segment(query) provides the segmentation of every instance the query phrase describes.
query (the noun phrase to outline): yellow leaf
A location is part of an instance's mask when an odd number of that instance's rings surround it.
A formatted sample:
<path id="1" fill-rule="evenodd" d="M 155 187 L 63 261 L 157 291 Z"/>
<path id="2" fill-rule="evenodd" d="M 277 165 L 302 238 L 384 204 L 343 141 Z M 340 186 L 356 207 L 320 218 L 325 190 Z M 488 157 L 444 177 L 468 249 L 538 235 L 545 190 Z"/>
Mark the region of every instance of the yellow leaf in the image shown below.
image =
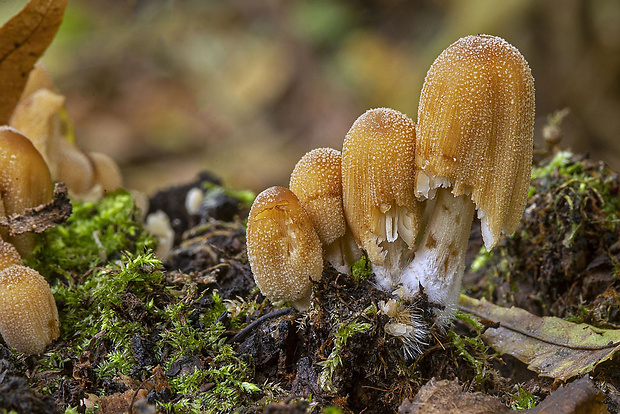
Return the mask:
<path id="1" fill-rule="evenodd" d="M 0 28 L 0 91 L 0 125 L 7 124 L 13 110 L 20 97 L 33 66 L 52 41 L 61 23 L 67 0 L 31 0 L 21 11 Z"/>
<path id="2" fill-rule="evenodd" d="M 459 308 L 469 313 L 499 324 L 498 328 L 488 328 L 481 337 L 488 345 L 501 354 L 508 354 L 527 364 L 529 369 L 542 376 L 554 378 L 565 381 L 573 377 L 583 375 L 592 371 L 602 362 L 609 360 L 620 350 L 620 330 L 611 330 L 599 329 L 589 325 L 572 323 L 555 317 L 539 317 L 519 308 L 506 308 L 491 304 L 484 299 L 477 300 L 461 294 Z"/>

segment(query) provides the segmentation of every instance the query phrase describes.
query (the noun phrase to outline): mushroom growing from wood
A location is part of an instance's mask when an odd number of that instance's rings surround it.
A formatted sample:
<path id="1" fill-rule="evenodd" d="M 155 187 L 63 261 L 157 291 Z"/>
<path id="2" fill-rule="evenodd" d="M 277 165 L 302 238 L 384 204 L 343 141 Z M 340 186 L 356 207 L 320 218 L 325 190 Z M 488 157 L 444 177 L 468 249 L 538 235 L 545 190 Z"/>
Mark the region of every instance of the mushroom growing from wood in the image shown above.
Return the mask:
<path id="1" fill-rule="evenodd" d="M 342 273 L 350 273 L 350 266 L 361 257 L 361 252 L 345 220 L 342 201 L 341 152 L 331 148 L 317 148 L 304 155 L 296 165 L 290 177 L 289 188 L 298 198 L 302 206 L 307 213 L 322 243 L 326 260 L 337 270 Z"/>
<path id="2" fill-rule="evenodd" d="M 59 336 L 59 320 L 57 308 L 50 287 L 43 277 L 35 270 L 24 265 L 18 253 L 12 245 L 0 240 L 0 333 L 7 344 L 18 351 L 28 354 L 41 354 L 49 344 Z"/>
<path id="3" fill-rule="evenodd" d="M 405 115 L 395 110 L 386 108 L 368 110 L 356 120 L 345 137 L 342 154 L 342 170 L 343 202 L 346 219 L 358 244 L 366 251 L 380 286 L 389 290 L 398 284 L 401 269 L 407 263 L 414 251 L 414 243 L 419 229 L 422 207 L 415 197 L 414 190 L 415 126 L 413 121 Z"/>
<path id="4" fill-rule="evenodd" d="M 429 199 L 429 220 L 414 259 L 404 272 L 401 281 L 409 292 L 415 292 L 422 286 L 430 301 L 445 307 L 446 316 L 451 313 L 459 294 L 464 267 L 465 254 L 474 211 L 477 207 L 485 246 L 490 250 L 497 242 L 500 232 L 511 233 L 516 229 L 525 206 L 532 159 L 532 143 L 534 119 L 534 82 L 528 63 L 517 49 L 501 38 L 487 35 L 466 36 L 445 49 L 430 67 L 424 82 L 419 104 L 415 162 L 416 178 L 416 193 L 420 198 Z"/>
<path id="5" fill-rule="evenodd" d="M 13 214 L 21 214 L 28 208 L 34 207 L 48 202 L 52 199 L 53 185 L 48 167 L 41 155 L 27 138 L 11 127 L 0 127 L 0 214 L 7 216 Z M 7 229 L 0 228 L 0 235 L 2 239 L 14 245 L 22 256 L 31 255 L 34 243 L 33 234 L 26 234 L 14 236 L 10 236 Z"/>
<path id="6" fill-rule="evenodd" d="M 323 263 L 321 243 L 308 215 L 293 192 L 286 188 L 275 186 L 262 191 L 256 198 L 250 210 L 247 227 L 247 249 L 249 262 L 257 285 L 262 293 L 272 301 L 282 300 L 291 301 L 298 310 L 304 310 L 309 306 L 313 280 L 318 280 L 322 277 Z"/>

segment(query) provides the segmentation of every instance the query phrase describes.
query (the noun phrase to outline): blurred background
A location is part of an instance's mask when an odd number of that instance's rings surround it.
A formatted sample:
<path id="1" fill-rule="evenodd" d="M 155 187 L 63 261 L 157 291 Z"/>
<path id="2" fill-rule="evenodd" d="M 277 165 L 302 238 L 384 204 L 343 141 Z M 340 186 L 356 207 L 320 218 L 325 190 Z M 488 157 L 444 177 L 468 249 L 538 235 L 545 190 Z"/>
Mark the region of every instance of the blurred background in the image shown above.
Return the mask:
<path id="1" fill-rule="evenodd" d="M 370 107 L 391 106 L 416 119 L 418 99 L 425 73 L 437 55 L 452 42 L 467 34 L 486 33 L 501 36 L 517 47 L 528 60 L 536 81 L 537 97 L 536 142 L 542 146 L 542 129 L 551 113 L 567 108 L 571 110 L 562 123 L 562 147 L 586 152 L 620 170 L 620 0 L 415 0 L 304 0 L 70 0 L 61 31 L 42 60 L 65 96 L 80 148 L 109 153 L 122 167 L 127 187 L 152 193 L 163 187 L 188 181 L 205 168 L 217 174 L 231 187 L 259 191 L 271 185 L 288 185 L 288 177 L 298 159 L 306 152 L 321 145 L 341 149 L 344 136 L 355 119 Z M 26 0 L 0 0 L 2 23 L 25 4 Z"/>

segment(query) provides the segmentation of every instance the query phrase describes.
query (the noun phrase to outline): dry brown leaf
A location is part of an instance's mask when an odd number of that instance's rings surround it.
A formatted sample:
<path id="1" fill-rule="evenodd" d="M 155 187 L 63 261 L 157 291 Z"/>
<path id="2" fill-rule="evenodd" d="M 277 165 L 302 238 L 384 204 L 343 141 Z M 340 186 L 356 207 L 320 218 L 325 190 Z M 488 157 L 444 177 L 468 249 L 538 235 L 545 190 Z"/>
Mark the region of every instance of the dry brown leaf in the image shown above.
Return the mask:
<path id="1" fill-rule="evenodd" d="M 31 0 L 21 11 L 0 28 L 0 88 L 2 92 L 0 99 L 0 125 L 7 124 L 10 116 L 20 97 L 33 66 L 52 41 L 61 23 L 67 0 Z"/>
<path id="2" fill-rule="evenodd" d="M 500 414 L 514 412 L 507 407 L 497 398 L 477 393 L 468 393 L 463 391 L 457 380 L 453 381 L 444 380 L 438 381 L 433 378 L 422 387 L 412 402 L 406 399 L 399 408 L 399 414 Z M 528 410 L 520 411 L 524 414 L 599 414 L 607 413 L 607 407 L 603 402 L 604 396 L 594 386 L 590 378 L 586 376 L 558 389 L 552 393 L 536 407 Z"/>
<path id="3" fill-rule="evenodd" d="M 604 397 L 594 386 L 588 375 L 575 381 L 568 385 L 561 387 L 552 393 L 542 402 L 537 407 L 526 411 L 526 413 L 537 414 L 601 414 L 608 413 L 607 406 L 603 403 Z"/>
<path id="4" fill-rule="evenodd" d="M 514 307 L 506 308 L 491 304 L 484 299 L 478 300 L 461 295 L 459 306 L 464 311 L 499 324 L 498 328 L 489 328 L 482 335 L 482 339 L 497 352 L 510 355 L 527 364 L 529 369 L 540 375 L 565 381 L 571 378 L 589 373 L 597 367 L 600 363 L 611 359 L 620 348 L 620 330 L 611 330 L 599 329 L 589 325 L 572 323 L 555 317 L 538 317 L 522 309 Z"/>
<path id="5" fill-rule="evenodd" d="M 484 395 L 480 393 L 467 393 L 463 391 L 457 380 L 453 381 L 444 380 L 438 381 L 433 378 L 421 388 L 413 401 L 405 400 L 399 408 L 399 414 L 453 414 L 457 413 L 466 414 L 498 414 L 512 412 L 499 399 Z"/>

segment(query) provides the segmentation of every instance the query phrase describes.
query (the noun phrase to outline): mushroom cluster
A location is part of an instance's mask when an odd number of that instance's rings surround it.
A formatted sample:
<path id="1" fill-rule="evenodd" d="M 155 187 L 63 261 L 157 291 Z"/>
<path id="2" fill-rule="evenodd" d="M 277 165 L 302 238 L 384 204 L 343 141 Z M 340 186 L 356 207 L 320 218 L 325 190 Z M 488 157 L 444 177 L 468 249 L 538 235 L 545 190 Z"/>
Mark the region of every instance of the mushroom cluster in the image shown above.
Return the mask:
<path id="1" fill-rule="evenodd" d="M 106 193 L 122 186 L 122 178 L 119 167 L 108 155 L 97 152 L 84 152 L 77 147 L 73 136 L 71 124 L 66 114 L 65 97 L 57 92 L 48 73 L 41 65 L 37 64 L 30 73 L 24 90 L 9 120 L 9 125 L 19 131 L 31 141 L 44 158 L 49 168 L 53 180 L 65 182 L 73 198 L 85 200 L 96 200 Z"/>
<path id="2" fill-rule="evenodd" d="M 269 188 L 257 197 L 248 220 L 247 239 L 250 264 L 259 288 L 270 300 L 291 300 L 301 309 L 308 305 L 313 280 L 321 278 L 323 257 L 341 272 L 346 272 L 363 251 L 371 262 L 378 287 L 407 299 L 423 291 L 432 305 L 439 325 L 448 325 L 455 308 L 465 267 L 465 254 L 475 210 L 480 218 L 485 246 L 490 250 L 496 244 L 501 233 L 511 233 L 516 229 L 525 206 L 532 159 L 534 112 L 534 81 L 528 64 L 519 51 L 503 39 L 488 35 L 472 35 L 460 39 L 443 51 L 429 69 L 422 88 L 417 123 L 395 109 L 381 108 L 369 110 L 357 119 L 345 137 L 342 152 L 325 148 L 314 150 L 304 156 L 294 169 L 288 190 L 280 187 Z"/>

